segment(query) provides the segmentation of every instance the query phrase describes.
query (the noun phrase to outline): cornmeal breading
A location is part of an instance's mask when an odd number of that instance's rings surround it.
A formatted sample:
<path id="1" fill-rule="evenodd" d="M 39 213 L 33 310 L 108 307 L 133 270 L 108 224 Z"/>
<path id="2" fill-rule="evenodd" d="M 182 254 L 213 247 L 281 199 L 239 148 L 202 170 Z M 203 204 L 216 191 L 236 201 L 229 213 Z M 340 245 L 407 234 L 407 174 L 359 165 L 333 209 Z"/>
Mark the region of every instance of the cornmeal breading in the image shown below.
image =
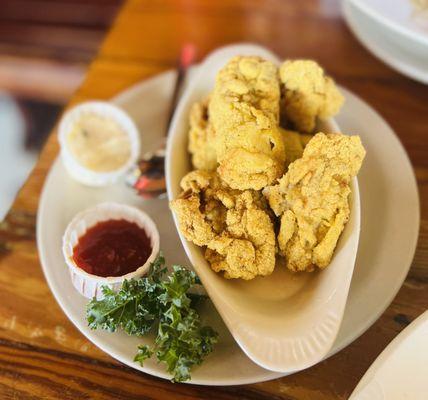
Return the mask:
<path id="1" fill-rule="evenodd" d="M 280 95 L 278 73 L 277 67 L 273 64 L 258 57 L 234 57 L 218 74 L 209 107 L 210 120 L 215 130 L 215 146 L 219 165 L 218 172 L 221 177 L 230 187 L 241 190 L 252 189 L 259 190 L 281 176 L 284 170 L 285 157 L 283 140 L 278 128 L 279 118 L 279 99 Z"/>
<path id="2" fill-rule="evenodd" d="M 239 192 L 228 188 L 221 180 L 216 172 L 212 172 L 195 170 L 183 177 L 180 184 L 183 192 L 179 199 L 188 198 L 191 200 L 187 206 L 187 202 L 178 202 L 178 207 L 182 208 L 181 212 L 177 213 L 178 218 L 187 216 L 186 220 L 191 219 L 192 214 L 195 213 L 196 225 L 199 226 L 198 220 L 199 214 L 203 216 L 203 220 L 208 223 L 211 229 L 216 233 L 221 233 L 225 227 L 226 214 L 227 208 L 234 206 L 234 198 Z M 193 208 L 188 208 L 193 205 L 194 198 L 198 198 L 198 211 Z"/>
<path id="3" fill-rule="evenodd" d="M 201 206 L 201 200 L 198 195 L 190 192 L 185 193 L 179 198 L 170 203 L 170 207 L 175 213 L 177 217 L 180 230 L 183 233 L 187 240 L 191 241 L 199 246 L 204 246 L 216 237 L 213 225 L 200 210 Z"/>
<path id="4" fill-rule="evenodd" d="M 342 134 L 328 134 L 318 133 L 307 145 L 301 158 L 289 165 L 288 171 L 279 181 L 277 185 L 265 188 L 264 192 L 275 215 L 281 217 L 281 223 L 278 241 L 281 254 L 285 256 L 288 269 L 295 271 L 311 271 L 316 266 L 324 269 L 330 262 L 338 240 L 350 213 L 348 199 L 350 192 L 350 181 L 358 173 L 365 155 L 365 151 L 358 136 L 346 136 Z"/>
<path id="5" fill-rule="evenodd" d="M 228 188 L 215 172 L 193 171 L 183 178 L 181 185 L 184 191 L 180 197 L 170 203 L 170 207 L 176 214 L 180 230 L 186 238 L 199 246 L 206 246 L 206 258 L 216 272 L 223 271 L 226 278 L 233 278 L 252 279 L 259 275 L 268 275 L 273 271 L 275 264 L 275 236 L 272 222 L 268 213 L 265 208 L 266 205 L 259 193 L 249 190 L 241 191 Z"/>
<path id="6" fill-rule="evenodd" d="M 271 274 L 275 265 L 275 237 L 272 223 L 267 212 L 257 207 L 250 191 L 245 191 L 236 197 L 235 202 L 235 206 L 227 210 L 226 221 L 226 228 L 224 232 L 213 240 L 207 245 L 206 258 L 210 263 L 213 270 L 217 272 L 224 271 L 225 278 L 241 278 L 247 280 L 255 278 L 257 276 L 263 276 Z"/>
<path id="7" fill-rule="evenodd" d="M 337 113 L 344 100 L 331 79 L 324 75 L 324 71 L 316 62 L 307 60 L 285 61 L 279 69 L 272 63 L 255 56 L 239 56 L 231 59 L 217 75 L 214 89 L 209 98 L 193 105 L 190 112 L 189 149 L 195 170 L 187 174 L 181 181 L 182 194 L 170 203 L 170 207 L 175 213 L 179 229 L 186 239 L 203 248 L 206 259 L 214 271 L 223 273 L 226 278 L 239 278 L 247 280 L 272 273 L 278 255 L 283 256 L 288 268 L 293 271 L 312 271 L 316 268 L 325 268 L 330 262 L 338 240 L 350 215 L 348 199 L 350 192 L 350 182 L 360 168 L 365 152 L 358 137 L 349 137 L 342 134 L 313 134 L 318 119 L 328 118 Z M 280 128 L 280 113 L 282 122 L 296 130 Z M 275 228 L 279 233 L 275 239 Z"/>
<path id="8" fill-rule="evenodd" d="M 209 122 L 208 115 L 208 104 L 209 98 L 207 100 L 193 104 L 190 113 L 189 122 L 190 122 L 188 150 L 192 156 L 192 164 L 195 169 L 210 171 L 216 170 L 217 164 L 217 158 L 214 146 L 215 133 L 211 123 Z"/>
<path id="9" fill-rule="evenodd" d="M 286 167 L 297 159 L 302 157 L 304 147 L 303 145 L 303 141 L 300 134 L 297 132 L 280 128 L 281 133 L 283 137 L 286 156 Z"/>
<path id="10" fill-rule="evenodd" d="M 314 130 L 317 118 L 325 119 L 334 116 L 338 112 L 344 101 L 343 97 L 338 90 L 333 80 L 329 77 L 325 76 L 324 71 L 315 61 L 309 60 L 298 60 L 292 61 L 288 60 L 283 63 L 280 68 L 280 79 L 283 86 L 284 104 L 284 112 L 286 116 L 295 126 L 298 131 L 306 132 L 310 133 Z"/>
<path id="11" fill-rule="evenodd" d="M 296 160 L 302 157 L 304 149 L 309 142 L 313 137 L 313 135 L 307 134 L 302 134 L 298 132 L 284 129 L 280 127 L 280 131 L 282 135 L 284 143 L 284 150 L 286 155 L 285 170 L 287 170 L 289 165 Z"/>

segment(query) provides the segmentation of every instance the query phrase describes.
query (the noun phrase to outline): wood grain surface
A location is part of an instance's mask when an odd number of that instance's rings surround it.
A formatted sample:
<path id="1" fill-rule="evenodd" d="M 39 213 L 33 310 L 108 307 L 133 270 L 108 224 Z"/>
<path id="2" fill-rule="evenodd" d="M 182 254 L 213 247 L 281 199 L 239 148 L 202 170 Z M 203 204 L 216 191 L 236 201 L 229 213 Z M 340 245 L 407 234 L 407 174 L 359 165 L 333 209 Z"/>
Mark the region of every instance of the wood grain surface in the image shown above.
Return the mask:
<path id="1" fill-rule="evenodd" d="M 316 59 L 342 84 L 361 96 L 383 115 L 397 133 L 409 154 L 415 170 L 420 191 L 422 220 L 418 247 L 409 275 L 394 301 L 377 322 L 356 341 L 336 355 L 312 368 L 285 378 L 258 384 L 234 387 L 209 387 L 174 384 L 138 372 L 120 364 L 88 342 L 67 319 L 50 293 L 39 264 L 35 239 L 35 221 L 39 196 L 45 177 L 58 150 L 56 137 L 52 134 L 32 175 L 19 194 L 9 214 L 0 227 L 0 399 L 233 399 L 287 399 L 312 400 L 347 399 L 366 370 L 388 343 L 410 322 L 428 308 L 428 143 L 426 139 L 428 122 L 428 88 L 406 78 L 393 71 L 369 54 L 353 37 L 341 18 L 339 0 L 267 0 L 263 1 L 249 0 L 132 0 L 125 4 L 90 68 L 84 82 L 70 103 L 96 98 L 107 99 L 136 82 L 173 67 L 182 43 L 191 41 L 197 45 L 199 59 L 217 46 L 240 41 L 255 42 L 270 48 L 282 57 L 307 57 Z"/>
<path id="2" fill-rule="evenodd" d="M 87 66 L 97 51 L 123 0 L 1 0 L 0 25 L 0 88 L 22 97 L 58 102 L 65 104 L 80 84 L 85 74 Z"/>

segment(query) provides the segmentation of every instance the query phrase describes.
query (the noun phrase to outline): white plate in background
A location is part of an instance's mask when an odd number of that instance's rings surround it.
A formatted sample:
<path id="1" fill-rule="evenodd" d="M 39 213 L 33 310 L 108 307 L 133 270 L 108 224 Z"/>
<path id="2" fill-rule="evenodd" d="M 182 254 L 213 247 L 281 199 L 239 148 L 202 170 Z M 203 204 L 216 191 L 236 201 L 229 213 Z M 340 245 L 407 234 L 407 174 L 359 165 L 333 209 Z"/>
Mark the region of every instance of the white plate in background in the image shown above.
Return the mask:
<path id="1" fill-rule="evenodd" d="M 426 400 L 428 396 L 428 381 L 427 377 L 428 355 L 428 311 L 426 311 L 401 332 L 385 349 L 375 361 L 360 381 L 349 400 Z"/>
<path id="2" fill-rule="evenodd" d="M 417 42 L 428 47 L 428 2 L 425 9 L 418 9 L 412 0 L 351 0 L 351 2 L 363 12 L 382 25 L 386 28 L 394 31 L 399 35 L 405 36 L 412 41 Z"/>
<path id="3" fill-rule="evenodd" d="M 343 321 L 330 355 L 347 346 L 369 328 L 384 311 L 394 298 L 408 271 L 414 254 L 419 228 L 419 209 L 417 189 L 412 169 L 405 151 L 391 129 L 380 116 L 366 104 L 348 91 L 343 91 L 346 99 L 345 104 L 337 119 L 344 132 L 360 135 L 367 150 L 367 156 L 359 176 L 362 213 L 360 246 Z M 76 213 L 88 207 L 107 200 L 122 202 L 139 207 L 151 215 L 159 228 L 162 248 L 169 263 L 189 264 L 178 237 L 166 200 L 143 200 L 119 185 L 101 189 L 88 188 L 78 184 L 69 178 L 58 158 L 53 164 L 44 186 L 39 205 L 37 225 L 37 242 L 43 270 L 52 292 L 65 314 L 86 337 L 102 350 L 130 367 L 161 378 L 170 379 L 162 364 L 157 364 L 155 360 L 148 360 L 143 368 L 133 361 L 137 345 L 152 340 L 130 337 L 121 332 L 112 333 L 89 330 L 85 318 L 86 300 L 76 292 L 72 285 L 61 251 L 61 242 L 66 226 Z M 208 304 L 203 316 L 206 322 L 212 324 L 220 333 L 220 340 L 214 351 L 200 367 L 193 369 L 191 383 L 209 385 L 232 385 L 254 383 L 277 378 L 284 375 L 263 369 L 252 362 L 233 340 L 213 307 Z M 156 148 L 162 141 L 174 78 L 174 74 L 170 71 L 149 79 L 134 86 L 115 97 L 113 101 L 129 112 L 143 133 L 142 148 L 148 150 Z M 394 168 L 390 167 L 394 159 Z"/>
<path id="4" fill-rule="evenodd" d="M 397 71 L 411 78 L 423 83 L 428 84 L 428 45 L 415 40 L 399 33 L 389 27 L 388 25 L 382 24 L 363 9 L 355 5 L 353 0 L 344 0 L 342 8 L 344 17 L 351 30 L 360 42 L 375 56 Z"/>

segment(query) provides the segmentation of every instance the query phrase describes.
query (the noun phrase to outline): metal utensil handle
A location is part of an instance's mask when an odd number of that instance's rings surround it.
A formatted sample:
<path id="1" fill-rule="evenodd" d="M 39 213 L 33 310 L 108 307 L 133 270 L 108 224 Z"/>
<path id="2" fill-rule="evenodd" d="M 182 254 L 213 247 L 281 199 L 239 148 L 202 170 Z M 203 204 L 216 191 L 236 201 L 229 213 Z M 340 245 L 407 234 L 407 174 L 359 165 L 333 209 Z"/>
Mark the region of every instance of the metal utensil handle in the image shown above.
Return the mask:
<path id="1" fill-rule="evenodd" d="M 127 183 L 135 189 L 142 198 L 161 198 L 165 196 L 166 189 L 164 163 L 165 159 L 165 143 L 159 149 L 154 152 L 144 154 L 131 174 L 128 174 Z M 167 136 L 173 115 L 179 100 L 179 95 L 187 73 L 188 69 L 194 61 L 195 55 L 195 48 L 193 44 L 187 44 L 183 46 L 178 62 L 177 73 L 175 81 L 169 109 L 167 123 L 164 136 Z"/>
<path id="2" fill-rule="evenodd" d="M 182 49 L 179 60 L 174 88 L 169 110 L 165 135 L 165 137 L 168 133 L 171 121 L 179 99 L 179 94 L 185 78 L 188 69 L 194 61 L 195 55 L 195 46 L 192 44 L 185 44 Z"/>

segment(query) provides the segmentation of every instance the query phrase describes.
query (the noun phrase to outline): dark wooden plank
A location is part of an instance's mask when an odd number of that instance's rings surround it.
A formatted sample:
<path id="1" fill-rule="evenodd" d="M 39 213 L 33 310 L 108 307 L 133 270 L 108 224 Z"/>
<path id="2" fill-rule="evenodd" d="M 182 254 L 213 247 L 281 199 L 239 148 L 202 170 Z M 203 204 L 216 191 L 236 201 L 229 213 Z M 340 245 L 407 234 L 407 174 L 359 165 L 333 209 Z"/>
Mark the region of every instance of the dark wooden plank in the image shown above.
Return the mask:
<path id="1" fill-rule="evenodd" d="M 1 6 L 0 21 L 11 21 L 21 24 L 33 23 L 59 25 L 69 25 L 79 27 L 85 26 L 86 27 L 108 28 L 117 12 L 118 8 L 121 4 L 123 0 L 93 0 L 89 1 L 81 0 L 7 0 L 3 0 Z"/>

